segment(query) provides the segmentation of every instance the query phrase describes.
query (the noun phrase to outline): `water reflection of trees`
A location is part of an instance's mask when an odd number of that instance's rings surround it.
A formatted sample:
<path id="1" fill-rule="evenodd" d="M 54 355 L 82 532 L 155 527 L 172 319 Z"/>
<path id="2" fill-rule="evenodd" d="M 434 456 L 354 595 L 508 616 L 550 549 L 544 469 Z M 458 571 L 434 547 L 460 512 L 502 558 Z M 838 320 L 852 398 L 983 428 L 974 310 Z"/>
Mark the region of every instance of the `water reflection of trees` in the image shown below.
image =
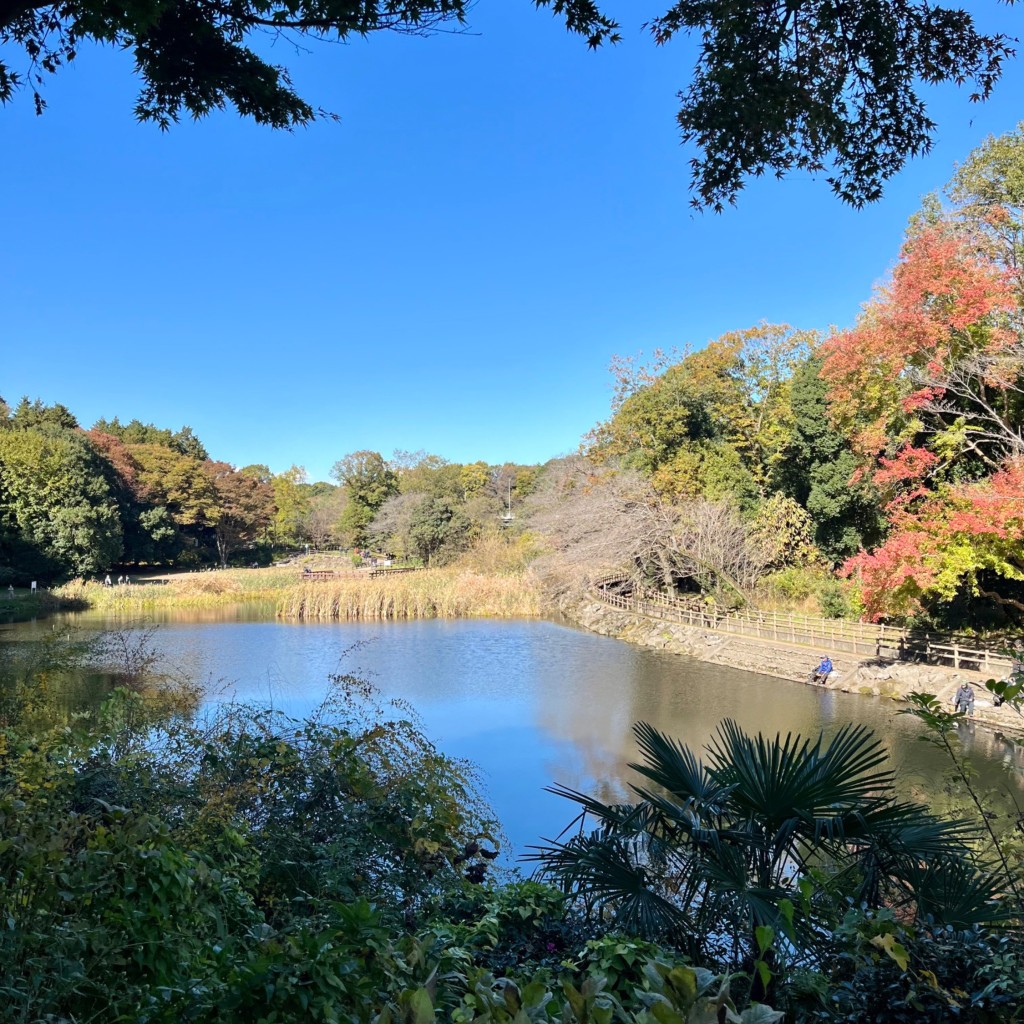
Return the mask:
<path id="1" fill-rule="evenodd" d="M 644 720 L 696 749 L 704 748 L 725 718 L 734 718 L 744 730 L 770 735 L 833 733 L 845 722 L 865 722 L 878 733 L 890 750 L 891 764 L 905 793 L 940 804 L 949 804 L 945 775 L 949 767 L 941 753 L 918 740 L 920 724 L 898 714 L 902 706 L 890 700 L 819 690 L 800 684 L 700 662 L 663 652 L 631 649 L 629 658 L 607 657 L 598 670 L 577 678 L 541 679 L 536 689 L 536 722 L 547 734 L 572 743 L 579 755 L 576 766 L 550 765 L 553 781 L 594 794 L 606 803 L 628 798 L 635 775 L 627 766 L 639 757 L 632 725 Z M 1024 746 L 967 722 L 961 729 L 961 740 L 974 765 L 981 791 L 1024 790 Z"/>

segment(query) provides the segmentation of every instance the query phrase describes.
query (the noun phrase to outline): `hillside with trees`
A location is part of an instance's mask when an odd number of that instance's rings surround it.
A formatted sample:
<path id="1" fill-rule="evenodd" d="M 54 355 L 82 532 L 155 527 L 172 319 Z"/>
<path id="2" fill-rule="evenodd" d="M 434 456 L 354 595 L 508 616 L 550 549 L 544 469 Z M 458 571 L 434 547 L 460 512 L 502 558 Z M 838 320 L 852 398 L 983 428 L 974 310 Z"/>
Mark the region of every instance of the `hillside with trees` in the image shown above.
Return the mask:
<path id="1" fill-rule="evenodd" d="M 300 465 L 276 474 L 263 464 L 238 467 L 212 458 L 189 426 L 176 431 L 135 420 L 122 424 L 116 416 L 84 430 L 68 407 L 23 399 L 13 408 L 0 403 L 0 579 L 5 585 L 102 575 L 117 566 L 187 568 L 270 562 L 276 553 L 370 546 L 427 564 L 442 564 L 468 547 L 487 530 L 499 530 L 508 495 L 518 503 L 532 486 L 536 469 L 521 466 L 457 465 L 424 453 L 398 453 L 389 463 L 378 452 L 360 451 L 342 457 L 333 468 L 334 483 L 311 483 Z"/>
<path id="2" fill-rule="evenodd" d="M 851 328 L 824 335 L 768 323 L 726 334 L 703 348 L 670 358 L 659 352 L 649 367 L 624 359 L 616 363 L 616 397 L 610 418 L 591 433 L 580 458 L 563 464 L 546 478 L 535 521 L 550 537 L 565 566 L 581 574 L 598 566 L 630 572 L 636 581 L 700 592 L 731 604 L 803 600 L 823 613 L 975 626 L 1017 625 L 1024 610 L 1024 153 L 1024 126 L 972 153 L 941 196 L 930 196 L 910 225 L 892 272 Z"/>
<path id="3" fill-rule="evenodd" d="M 186 567 L 270 560 L 274 552 L 331 546 L 375 549 L 421 565 L 450 563 L 487 538 L 528 536 L 539 576 L 556 592 L 610 571 L 671 591 L 686 591 L 722 606 L 798 607 L 818 614 L 978 628 L 1020 626 L 1024 608 L 1024 125 L 971 153 L 942 194 L 928 197 L 910 224 L 892 270 L 851 327 L 826 333 L 764 323 L 730 332 L 703 346 L 651 360 L 616 359 L 614 399 L 609 417 L 586 437 L 578 453 L 537 466 L 454 463 L 425 452 L 352 451 L 335 462 L 331 483 L 311 483 L 300 465 L 276 474 L 264 465 L 237 467 L 213 459 L 188 426 L 177 431 L 115 418 L 83 430 L 68 407 L 28 401 L 0 408 L 0 577 L 8 582 L 88 576 L 120 564 Z"/>

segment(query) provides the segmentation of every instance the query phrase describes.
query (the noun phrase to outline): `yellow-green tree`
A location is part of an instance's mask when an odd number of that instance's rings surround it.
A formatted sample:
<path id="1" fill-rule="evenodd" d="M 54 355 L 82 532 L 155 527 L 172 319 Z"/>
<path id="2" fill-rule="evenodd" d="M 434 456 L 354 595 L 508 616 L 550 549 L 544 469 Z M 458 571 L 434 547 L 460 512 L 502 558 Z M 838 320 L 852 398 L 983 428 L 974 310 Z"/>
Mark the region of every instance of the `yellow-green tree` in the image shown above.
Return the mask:
<path id="1" fill-rule="evenodd" d="M 794 369 L 804 360 L 817 338 L 784 325 L 761 324 L 744 331 L 729 332 L 699 351 L 692 352 L 654 376 L 631 373 L 630 382 L 620 380 L 621 404 L 611 419 L 592 435 L 591 454 L 599 458 L 615 457 L 651 476 L 660 493 L 679 498 L 702 496 L 717 498 L 731 496 L 744 508 L 775 488 L 794 426 L 790 402 L 790 382 Z"/>
<path id="2" fill-rule="evenodd" d="M 292 545 L 298 543 L 303 534 L 303 527 L 309 514 L 309 504 L 308 477 L 304 467 L 293 465 L 287 470 L 274 476 L 271 480 L 274 503 L 276 507 L 272 525 L 274 545 Z"/>

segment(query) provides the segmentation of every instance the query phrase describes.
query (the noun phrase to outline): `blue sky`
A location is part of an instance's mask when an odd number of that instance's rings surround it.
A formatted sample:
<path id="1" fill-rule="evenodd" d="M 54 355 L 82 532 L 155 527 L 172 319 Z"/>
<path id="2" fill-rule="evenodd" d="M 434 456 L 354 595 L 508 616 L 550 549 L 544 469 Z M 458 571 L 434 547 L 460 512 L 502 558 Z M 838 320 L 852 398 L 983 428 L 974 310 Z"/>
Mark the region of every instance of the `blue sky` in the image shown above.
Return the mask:
<path id="1" fill-rule="evenodd" d="M 385 36 L 297 55 L 280 43 L 274 56 L 291 67 L 300 93 L 343 118 L 289 134 L 262 129 L 227 112 L 162 133 L 131 117 L 137 85 L 126 54 L 89 47 L 45 88 L 50 109 L 37 118 L 27 95 L 0 112 L 0 395 L 65 402 L 86 426 L 102 415 L 192 426 L 215 457 L 241 465 L 259 460 L 278 472 L 297 462 L 323 480 L 335 460 L 355 449 L 425 449 L 455 461 L 540 461 L 571 450 L 609 408 L 611 356 L 691 344 L 765 320 L 812 328 L 849 324 L 895 257 L 907 218 L 984 136 L 1010 130 L 1023 115 L 1024 69 L 1013 61 L 992 101 L 980 107 L 952 88 L 931 91 L 939 133 L 933 154 L 910 165 L 880 204 L 858 212 L 839 205 L 822 180 L 758 181 L 723 216 L 692 214 L 688 205 L 688 150 L 679 144 L 673 116 L 693 58 L 687 41 L 656 50 L 637 28 L 645 13 L 625 12 L 626 42 L 596 54 L 525 0 L 481 0 L 473 14 L 473 34 L 425 39 Z M 1015 12 L 1001 9 L 1002 30 L 1013 29 Z"/>

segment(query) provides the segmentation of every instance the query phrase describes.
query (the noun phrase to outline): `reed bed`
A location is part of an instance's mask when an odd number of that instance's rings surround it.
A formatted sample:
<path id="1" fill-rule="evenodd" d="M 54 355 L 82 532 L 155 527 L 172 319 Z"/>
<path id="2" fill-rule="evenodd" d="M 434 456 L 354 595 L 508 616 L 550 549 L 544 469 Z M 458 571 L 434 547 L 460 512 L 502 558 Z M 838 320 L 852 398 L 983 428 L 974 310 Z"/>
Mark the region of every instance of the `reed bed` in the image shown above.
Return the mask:
<path id="1" fill-rule="evenodd" d="M 363 580 L 341 579 L 302 583 L 285 594 L 278 606 L 278 616 L 285 618 L 318 621 L 482 617 L 527 617 L 540 615 L 541 593 L 531 575 L 492 576 L 463 570 L 433 569 L 419 572 Z"/>
<path id="2" fill-rule="evenodd" d="M 455 567 L 388 576 L 307 581 L 294 567 L 258 570 L 229 570 L 173 576 L 163 580 L 108 587 L 96 582 L 74 581 L 55 591 L 65 604 L 120 618 L 138 618 L 180 612 L 196 612 L 243 605 L 258 605 L 280 618 L 316 621 L 476 617 L 527 617 L 540 615 L 542 593 L 531 573 L 493 575 Z"/>
<path id="3" fill-rule="evenodd" d="M 160 579 L 106 587 L 96 581 L 73 581 L 55 590 L 56 595 L 70 605 L 115 615 L 147 614 L 156 611 L 178 609 L 204 609 L 229 605 L 272 602 L 275 607 L 279 598 L 288 588 L 296 585 L 297 575 L 294 570 L 275 569 L 253 570 L 230 570 L 183 574 Z"/>

